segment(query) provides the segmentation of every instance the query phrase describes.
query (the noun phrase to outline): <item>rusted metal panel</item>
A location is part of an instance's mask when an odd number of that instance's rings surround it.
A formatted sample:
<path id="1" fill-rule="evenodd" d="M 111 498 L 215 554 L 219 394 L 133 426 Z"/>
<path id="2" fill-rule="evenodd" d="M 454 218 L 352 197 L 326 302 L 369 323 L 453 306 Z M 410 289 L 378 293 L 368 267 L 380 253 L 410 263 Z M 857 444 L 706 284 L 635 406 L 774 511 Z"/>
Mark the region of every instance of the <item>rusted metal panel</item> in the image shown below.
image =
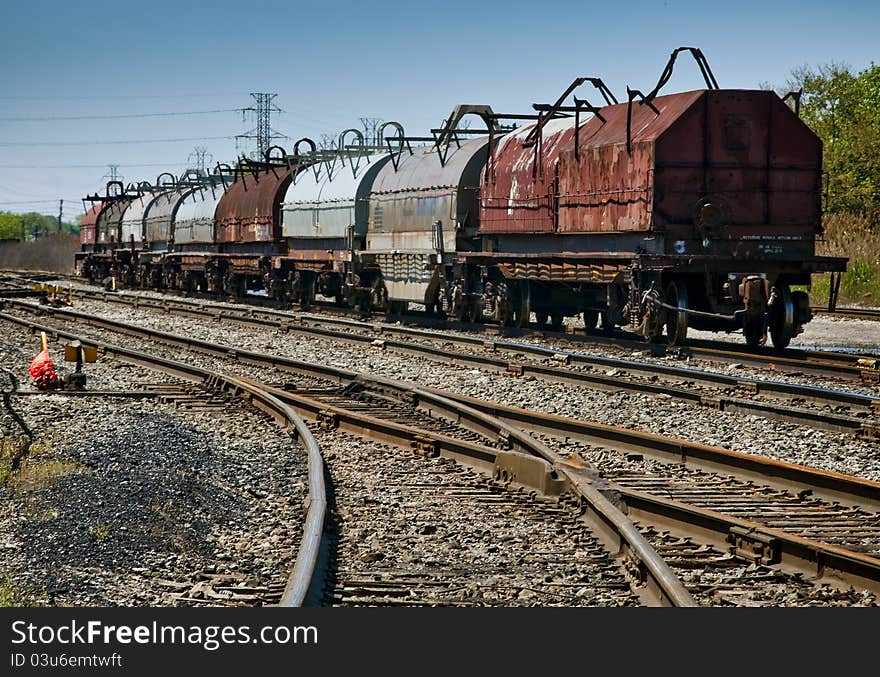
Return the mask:
<path id="1" fill-rule="evenodd" d="M 105 208 L 101 211 L 97 219 L 96 225 L 97 235 L 97 242 L 101 244 L 118 244 L 120 240 L 121 219 L 127 207 L 133 199 L 130 198 L 120 198 L 106 204 Z"/>
<path id="2" fill-rule="evenodd" d="M 530 233 L 551 232 L 555 229 L 557 184 L 556 169 L 559 154 L 571 145 L 574 134 L 574 118 L 549 120 L 542 128 L 541 143 L 524 147 L 523 142 L 535 127 L 535 123 L 528 124 L 507 135 L 500 140 L 493 152 L 493 161 L 484 174 L 480 210 L 480 231 L 486 233 Z"/>
<path id="3" fill-rule="evenodd" d="M 82 216 L 80 226 L 80 241 L 82 245 L 94 245 L 96 241 L 96 225 L 98 218 L 106 203 L 99 203 L 94 205 Z"/>
<path id="4" fill-rule="evenodd" d="M 372 232 L 395 232 L 432 231 L 435 221 L 441 221 L 445 230 L 461 229 L 476 226 L 478 215 L 479 176 L 486 159 L 488 139 L 483 137 L 461 142 L 460 148 L 452 142 L 443 165 L 434 146 L 414 147 L 412 154 L 405 148 L 397 161 L 397 167 L 391 162 L 386 163 L 379 172 L 369 197 L 369 223 L 368 242 Z"/>
<path id="5" fill-rule="evenodd" d="M 126 209 L 122 217 L 121 224 L 121 240 L 126 246 L 133 241 L 139 248 L 145 234 L 145 215 L 152 203 L 163 191 L 152 191 L 132 200 Z"/>
<path id="6" fill-rule="evenodd" d="M 156 199 L 151 202 L 145 215 L 145 235 L 151 250 L 164 250 L 168 248 L 168 243 L 172 236 L 172 220 L 175 211 L 187 189 L 178 189 L 160 194 Z"/>
<path id="7" fill-rule="evenodd" d="M 522 144 L 533 124 L 516 131 L 499 143 L 484 179 L 480 231 L 486 233 L 558 232 L 567 234 L 666 231 L 676 234 L 670 240 L 702 240 L 707 237 L 752 237 L 809 240 L 819 221 L 819 194 L 822 144 L 773 92 L 745 90 L 700 90 L 656 97 L 651 106 L 638 103 L 607 106 L 574 131 L 574 118 L 549 122 L 543 131 L 544 148 L 537 163 L 534 148 Z M 768 246 L 762 252 L 771 256 L 775 250 Z"/>
<path id="8" fill-rule="evenodd" d="M 583 125 L 577 135 L 579 144 L 578 153 L 574 153 L 574 142 L 559 155 L 559 202 L 558 231 L 563 233 L 648 231 L 652 228 L 654 217 L 653 207 L 655 188 L 655 143 L 675 121 L 690 110 L 702 93 L 697 91 L 658 97 L 653 100 L 654 108 L 634 102 L 630 112 L 626 103 L 607 106 Z M 630 142 L 629 153 L 627 147 L 628 125 Z M 628 111 L 632 117 L 627 125 Z"/>
<path id="9" fill-rule="evenodd" d="M 291 181 L 291 170 L 287 167 L 275 167 L 271 170 L 249 173 L 231 185 L 217 206 L 216 215 L 216 242 L 226 244 L 244 242 L 271 242 L 281 238 L 281 203 Z"/>
<path id="10" fill-rule="evenodd" d="M 770 93 L 770 111 L 768 199 L 768 223 L 777 226 L 794 226 L 802 229 L 805 234 L 814 234 L 821 224 L 822 144 L 820 138 L 780 99 Z"/>
<path id="11" fill-rule="evenodd" d="M 821 142 L 773 92 L 754 90 L 711 90 L 656 143 L 655 207 L 659 226 L 669 223 L 692 224 L 699 234 L 700 218 L 696 211 L 708 201 L 717 207 L 717 219 L 722 236 L 733 238 L 784 238 L 811 239 L 820 220 Z"/>
<path id="12" fill-rule="evenodd" d="M 369 214 L 367 199 L 376 177 L 381 169 L 391 159 L 388 154 L 357 158 L 347 158 L 344 163 L 337 159 L 336 163 L 328 162 L 304 170 L 289 187 L 283 204 L 282 229 L 284 238 L 343 238 L 347 236 L 349 226 L 354 226 L 355 235 L 362 236 L 366 234 Z"/>
<path id="13" fill-rule="evenodd" d="M 174 241 L 176 245 L 186 245 L 198 243 L 211 244 L 214 239 L 214 219 L 217 206 L 224 193 L 222 184 L 220 185 L 209 185 L 193 189 L 183 195 L 179 203 L 173 219 L 173 227 Z"/>

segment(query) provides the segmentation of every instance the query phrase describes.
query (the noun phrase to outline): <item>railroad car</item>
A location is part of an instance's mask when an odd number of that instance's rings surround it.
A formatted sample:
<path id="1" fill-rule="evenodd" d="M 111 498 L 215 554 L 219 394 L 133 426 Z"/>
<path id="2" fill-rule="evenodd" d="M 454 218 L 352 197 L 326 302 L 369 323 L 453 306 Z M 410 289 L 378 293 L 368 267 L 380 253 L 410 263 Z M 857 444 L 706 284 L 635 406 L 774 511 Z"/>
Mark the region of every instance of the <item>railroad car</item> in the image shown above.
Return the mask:
<path id="1" fill-rule="evenodd" d="M 127 209 L 133 225 L 142 207 L 144 242 L 137 254 L 141 284 L 206 290 L 238 297 L 257 289 L 283 302 L 297 301 L 307 307 L 318 293 L 367 311 L 378 308 L 394 315 L 413 303 L 475 323 L 488 319 L 520 327 L 532 321 L 560 329 L 566 317 L 579 316 L 587 329 L 632 326 L 647 339 L 683 343 L 689 327 L 719 331 L 742 331 L 749 345 L 763 344 L 769 332 L 775 346 L 783 349 L 811 318 L 807 295 L 796 286 L 809 286 L 813 273 L 845 271 L 846 259 L 815 256 L 815 241 L 821 234 L 821 142 L 774 91 L 720 89 L 700 49 L 681 47 L 673 52 L 655 88 L 646 94 L 627 88 L 628 101 L 618 102 L 600 78 L 577 78 L 553 104 L 536 104 L 528 115 L 497 114 L 487 105 L 460 105 L 427 137 L 407 137 L 396 122 L 383 150 L 368 147 L 357 130 L 342 132 L 336 152 L 318 151 L 308 138 L 298 141 L 291 156 L 274 146 L 260 163 L 242 159 L 235 168 L 218 166 L 218 176 L 193 186 L 162 184 L 137 194 L 117 190 L 84 216 L 79 264 L 93 274 L 124 269 L 127 261 L 119 240 L 133 237 L 137 226 L 119 228 Z M 682 50 L 693 54 L 706 81 L 706 89 L 660 95 Z M 598 107 L 576 95 L 587 84 L 596 88 L 604 101 Z M 461 119 L 473 114 L 483 122 L 479 129 L 466 128 Z"/>
<path id="2" fill-rule="evenodd" d="M 209 177 L 204 177 L 188 190 L 183 192 L 172 215 L 173 239 L 169 243 L 168 251 L 162 259 L 162 268 L 151 266 L 152 261 L 144 262 L 150 267 L 145 273 L 157 276 L 169 282 L 176 279 L 187 291 L 202 290 L 217 293 L 223 288 L 217 265 L 208 265 L 210 258 L 217 250 L 215 239 L 215 215 L 216 209 L 225 192 L 227 178 L 219 172 Z M 174 276 L 164 273 L 165 269 L 175 272 Z M 142 286 L 158 286 L 155 284 L 145 284 Z"/>
<path id="3" fill-rule="evenodd" d="M 809 285 L 812 273 L 841 270 L 846 260 L 815 256 L 815 239 L 821 232 L 821 141 L 773 91 L 719 90 L 699 50 L 694 51 L 706 77 L 707 89 L 661 96 L 658 92 L 671 73 L 677 49 L 656 88 L 647 95 L 631 91 L 627 103 L 610 102 L 598 108 L 575 96 L 573 105 L 564 103 L 565 98 L 588 81 L 610 96 L 598 78 L 578 78 L 554 105 L 536 105 L 540 119 L 505 136 L 494 147 L 483 174 L 480 213 L 481 252 L 461 254 L 470 295 L 479 297 L 478 274 L 505 282 L 518 324 L 534 310 L 539 322 L 581 313 L 587 327 L 634 324 L 647 339 L 657 339 L 665 326 L 670 343 L 682 343 L 689 326 L 718 331 L 742 330 L 749 345 L 762 343 L 768 328 L 775 346 L 784 348 L 811 318 L 806 292 L 791 290 L 794 285 Z M 570 117 L 554 117 L 560 112 L 575 113 Z"/>
<path id="4" fill-rule="evenodd" d="M 288 161 L 286 157 L 273 161 L 270 155 L 273 149 L 268 150 L 264 162 L 242 161 L 235 171 L 235 181 L 227 187 L 216 208 L 214 241 L 216 252 L 207 258 L 206 271 L 209 276 L 219 281 L 219 291 L 238 297 L 244 297 L 249 289 L 261 289 L 271 269 L 272 256 L 283 255 L 281 231 L 281 203 L 295 171 L 299 171 L 299 166 Z"/>
<path id="5" fill-rule="evenodd" d="M 81 251 L 77 256 L 75 261 L 78 272 L 94 281 L 100 280 L 111 275 L 122 276 L 123 270 L 117 263 L 116 253 L 121 235 L 121 219 L 128 205 L 140 194 L 134 186 L 125 187 L 119 180 L 106 183 L 106 191 L 104 196 L 94 195 L 84 198 L 84 202 L 91 201 L 94 205 L 87 210 L 82 220 L 80 233 Z"/>
<path id="6" fill-rule="evenodd" d="M 152 199 L 142 218 L 142 245 L 137 253 L 137 273 L 141 286 L 173 288 L 180 288 L 182 279 L 180 267 L 167 257 L 173 250 L 176 235 L 174 225 L 175 216 L 184 198 L 195 188 L 211 182 L 211 178 L 190 170 L 174 182 L 162 183 L 161 178 L 157 179 L 158 188 L 154 191 Z"/>
<path id="7" fill-rule="evenodd" d="M 391 159 L 389 155 L 368 147 L 361 131 L 350 129 L 340 133 L 337 153 L 315 155 L 316 160 L 293 177 L 282 206 L 282 235 L 285 241 L 286 253 L 274 260 L 269 293 L 274 297 L 296 300 L 307 308 L 317 294 L 333 299 L 340 305 L 347 302 L 365 309 L 382 303 L 379 299 L 374 299 L 372 282 L 379 277 L 371 273 L 356 254 L 365 248 L 368 225 L 368 197 L 378 174 Z M 393 126 L 402 134 L 402 129 L 397 122 L 387 122 L 377 131 L 380 140 L 388 126 Z M 350 146 L 345 140 L 352 134 L 357 144 Z"/>
<path id="8" fill-rule="evenodd" d="M 448 309 L 452 286 L 451 282 L 458 254 L 477 225 L 479 176 L 487 156 L 488 136 L 442 145 L 412 146 L 406 138 L 399 139 L 400 147 L 380 170 L 369 194 L 369 218 L 365 250 L 359 253 L 362 268 L 375 271 L 381 278 L 379 300 L 392 314 L 404 311 L 409 303 L 424 304 L 429 311 Z"/>

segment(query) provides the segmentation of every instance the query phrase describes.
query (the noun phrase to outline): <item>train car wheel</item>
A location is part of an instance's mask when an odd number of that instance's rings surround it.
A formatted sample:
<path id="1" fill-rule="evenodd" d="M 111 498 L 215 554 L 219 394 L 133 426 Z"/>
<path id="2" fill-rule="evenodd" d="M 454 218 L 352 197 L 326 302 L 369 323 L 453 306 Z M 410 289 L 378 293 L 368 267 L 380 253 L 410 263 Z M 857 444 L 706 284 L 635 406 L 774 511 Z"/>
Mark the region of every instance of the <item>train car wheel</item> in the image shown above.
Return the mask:
<path id="1" fill-rule="evenodd" d="M 671 345 L 681 345 L 685 342 L 688 328 L 687 317 L 687 313 L 679 312 L 667 311 L 667 331 L 668 343 Z M 667 288 L 666 299 L 666 303 L 673 306 L 684 309 L 688 307 L 687 291 L 684 284 L 672 282 Z"/>
<path id="2" fill-rule="evenodd" d="M 513 295 L 514 308 L 512 322 L 513 326 L 518 327 L 522 327 L 527 326 L 530 320 L 531 311 L 530 296 L 530 286 L 528 281 L 523 281 L 515 287 Z"/>
<path id="3" fill-rule="evenodd" d="M 564 327 L 564 315 L 560 314 L 553 314 L 551 317 L 551 329 L 556 332 L 562 331 Z"/>
<path id="4" fill-rule="evenodd" d="M 743 328 L 743 332 L 746 342 L 749 347 L 756 347 L 765 343 L 766 339 L 766 329 L 763 317 L 745 321 Z"/>
<path id="5" fill-rule="evenodd" d="M 595 329 L 598 325 L 599 319 L 599 312 L 594 310 L 588 310 L 583 310 L 583 319 L 584 325 L 586 330 L 591 330 Z"/>
<path id="6" fill-rule="evenodd" d="M 482 318 L 483 308 L 483 304 L 482 299 L 476 298 L 472 300 L 469 309 L 469 321 L 474 324 L 479 323 Z"/>
<path id="7" fill-rule="evenodd" d="M 784 284 L 775 287 L 771 293 L 771 297 L 768 303 L 769 316 L 768 321 L 770 333 L 774 347 L 781 350 L 787 347 L 795 334 L 795 306 L 789 286 Z"/>
<path id="8" fill-rule="evenodd" d="M 539 328 L 543 328 L 547 326 L 548 321 L 549 317 L 549 314 L 545 312 L 538 312 L 537 310 L 535 314 L 536 318 L 536 324 Z"/>
<path id="9" fill-rule="evenodd" d="M 316 295 L 317 277 L 312 274 L 304 274 L 301 279 L 301 283 L 300 306 L 302 311 L 306 311 L 310 309 L 314 303 Z"/>

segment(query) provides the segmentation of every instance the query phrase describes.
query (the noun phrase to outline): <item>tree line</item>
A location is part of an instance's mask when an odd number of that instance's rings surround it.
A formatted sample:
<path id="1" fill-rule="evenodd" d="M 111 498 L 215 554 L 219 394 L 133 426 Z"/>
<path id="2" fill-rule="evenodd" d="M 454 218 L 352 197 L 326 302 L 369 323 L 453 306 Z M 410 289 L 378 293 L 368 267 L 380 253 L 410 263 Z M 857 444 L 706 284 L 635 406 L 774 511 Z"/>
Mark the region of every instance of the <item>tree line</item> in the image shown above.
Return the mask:
<path id="1" fill-rule="evenodd" d="M 27 241 L 35 238 L 52 234 L 59 232 L 57 217 L 45 215 L 34 212 L 22 214 L 15 214 L 10 212 L 0 211 L 0 240 L 9 239 Z M 61 233 L 79 233 L 79 224 L 62 221 L 61 226 Z"/>
<path id="2" fill-rule="evenodd" d="M 817 68 L 803 67 L 795 70 L 786 85 L 786 91 L 802 90 L 800 113 L 802 119 L 823 140 L 823 153 L 825 213 L 847 212 L 867 218 L 875 228 L 880 224 L 880 67 L 872 62 L 870 66 L 858 72 L 853 72 L 848 66 L 832 63 Z"/>

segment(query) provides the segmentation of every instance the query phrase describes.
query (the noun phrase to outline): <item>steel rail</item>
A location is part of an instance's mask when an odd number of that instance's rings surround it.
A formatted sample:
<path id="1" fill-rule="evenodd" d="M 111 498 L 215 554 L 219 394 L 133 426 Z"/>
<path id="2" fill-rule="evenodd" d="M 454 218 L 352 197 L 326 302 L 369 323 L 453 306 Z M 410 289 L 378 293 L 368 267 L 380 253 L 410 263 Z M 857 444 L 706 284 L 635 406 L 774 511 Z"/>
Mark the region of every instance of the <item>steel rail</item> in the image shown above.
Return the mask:
<path id="1" fill-rule="evenodd" d="M 880 309 L 872 308 L 840 307 L 830 310 L 826 307 L 812 306 L 811 310 L 814 314 L 818 314 L 832 316 L 837 316 L 849 318 L 876 321 L 880 320 Z"/>
<path id="2" fill-rule="evenodd" d="M 433 392 L 442 392 L 448 399 L 455 400 L 533 433 L 543 433 L 558 437 L 578 440 L 624 452 L 638 452 L 649 457 L 703 470 L 722 472 L 744 481 L 758 481 L 768 486 L 797 493 L 807 493 L 823 500 L 880 512 L 880 483 L 839 473 L 821 470 L 768 458 L 655 434 L 493 403 L 463 395 L 429 389 Z"/>
<path id="3" fill-rule="evenodd" d="M 555 480 L 552 471 L 577 485 L 579 479 L 589 487 L 612 496 L 635 502 L 635 508 L 655 522 L 672 521 L 677 529 L 691 534 L 695 528 L 701 537 L 710 537 L 718 543 L 752 544 L 759 549 L 770 543 L 778 561 L 820 575 L 834 571 L 871 589 L 877 589 L 880 581 L 880 560 L 764 527 L 760 524 L 683 504 L 657 499 L 598 479 L 593 468 L 574 459 L 562 459 L 550 451 L 552 462 L 549 473 L 550 481 Z M 841 500 L 854 504 L 876 506 L 879 500 L 877 483 L 773 461 L 635 431 L 581 422 L 580 432 L 613 448 L 634 448 L 645 452 L 656 453 L 676 461 L 698 461 L 701 467 L 721 467 L 736 474 L 760 478 L 763 482 L 799 491 L 813 492 L 829 500 Z M 325 377 L 329 368 L 252 353 L 232 351 L 241 359 Z M 450 410 L 448 400 L 464 399 L 470 408 L 515 419 L 508 408 L 439 391 L 433 391 L 445 401 L 427 400 L 423 407 L 442 406 L 447 415 Z M 375 379 L 377 391 L 386 394 L 398 389 L 398 397 L 424 398 L 427 390 L 383 379 Z M 363 378 L 350 371 L 332 370 L 338 382 L 365 382 Z M 558 419 L 564 422 L 556 431 L 571 424 L 560 417 L 540 415 L 550 423 Z M 231 350 L 223 345 L 212 349 L 219 354 L 228 354 Z M 514 478 L 519 468 L 501 469 Z M 117 324 L 112 321 L 87 318 L 102 324 Z M 543 466 L 539 473 L 548 478 L 548 469 Z M 712 530 L 704 528 L 706 522 L 715 524 Z M 543 458 L 548 458 L 545 452 L 535 450 Z M 523 475 L 536 471 L 532 465 Z M 188 341 L 172 336 L 174 342 Z M 163 334 L 148 329 L 149 334 Z M 544 429 L 555 427 L 544 423 Z"/>
<path id="4" fill-rule="evenodd" d="M 269 355 L 213 343 L 72 311 L 38 306 L 22 302 L 15 302 L 16 306 L 32 312 L 71 317 L 79 321 L 120 332 L 149 337 L 173 345 L 194 349 L 204 353 L 234 358 L 256 366 L 277 368 L 287 372 L 346 385 L 356 383 L 371 387 L 376 392 L 400 399 L 407 398 L 413 403 L 424 402 L 427 409 L 432 406 L 431 396 L 443 397 L 446 408 L 435 405 L 438 412 L 454 418 L 464 416 L 463 411 L 450 408 L 449 402 L 457 402 L 475 411 L 490 415 L 494 419 L 509 420 L 518 426 L 525 424 L 533 430 L 579 436 L 583 439 L 626 450 L 637 449 L 654 453 L 679 462 L 705 462 L 701 467 L 712 470 L 721 469 L 732 474 L 750 472 L 744 478 L 783 482 L 781 488 L 798 491 L 810 491 L 834 501 L 863 505 L 868 501 L 880 511 L 880 484 L 845 475 L 817 470 L 794 464 L 790 464 L 646 432 L 515 408 L 434 388 L 420 388 L 401 382 L 374 376 L 365 376 L 357 372 L 274 355 Z M 493 424 L 478 431 L 489 436 L 496 434 Z"/>
<path id="5" fill-rule="evenodd" d="M 649 591 L 660 604 L 672 606 L 697 606 L 692 596 L 629 519 L 601 493 L 602 480 L 584 468 L 555 467 L 562 459 L 554 452 L 522 431 L 473 408 L 457 403 L 441 395 L 401 382 L 363 376 L 355 372 L 236 350 L 229 347 L 58 309 L 46 309 L 23 303 L 24 308 L 70 317 L 78 321 L 197 350 L 263 366 L 283 366 L 300 373 L 346 384 L 375 382 L 374 392 L 405 394 L 413 404 L 424 402 L 429 410 L 442 413 L 468 428 L 497 439 L 514 450 L 499 450 L 456 439 L 440 433 L 404 425 L 327 404 L 314 397 L 261 385 L 260 388 L 277 400 L 330 428 L 338 428 L 404 447 L 414 448 L 430 455 L 440 454 L 483 470 L 490 470 L 497 480 L 532 488 L 551 495 L 562 493 L 567 487 L 575 491 L 586 501 L 585 519 L 594 529 L 597 535 L 611 551 L 634 559 Z M 41 326 L 0 312 L 0 318 L 35 327 L 51 336 L 71 334 L 50 327 Z M 101 348 L 106 345 L 85 338 L 80 341 Z M 136 357 L 136 352 L 120 349 Z"/>
<path id="6" fill-rule="evenodd" d="M 729 516 L 704 508 L 698 508 L 669 499 L 623 488 L 618 488 L 629 515 L 638 520 L 650 520 L 652 524 L 665 526 L 674 531 L 682 532 L 728 546 L 761 564 L 779 564 L 814 577 L 822 578 L 829 577 L 880 594 L 880 559 L 795 535 L 751 521 Z"/>
<path id="7" fill-rule="evenodd" d="M 748 362 L 780 372 L 791 371 L 807 371 L 813 373 L 871 382 L 880 382 L 880 354 L 861 355 L 828 351 L 808 350 L 789 347 L 782 351 L 767 347 L 750 347 L 709 340 L 689 340 L 686 346 L 670 348 L 657 344 L 647 344 L 642 340 L 636 340 L 622 336 L 606 336 L 588 333 L 579 334 L 563 332 L 555 332 L 544 329 L 505 327 L 493 324 L 477 325 L 450 320 L 440 320 L 413 315 L 409 317 L 432 326 L 464 329 L 470 331 L 490 331 L 510 337 L 529 336 L 554 337 L 576 342 L 629 348 L 643 350 L 647 347 L 653 351 L 675 350 L 680 354 L 698 355 L 726 362 Z M 337 318 L 335 322 L 357 324 L 359 322 L 345 318 Z M 873 359 L 875 364 L 866 367 L 860 360 L 869 362 Z M 84 282 L 74 276 L 56 275 Z M 263 297 L 253 297 L 246 300 L 252 302 Z M 268 308 L 261 312 L 272 313 Z M 102 293 L 90 289 L 90 293 Z M 397 327 L 401 332 L 405 328 Z M 165 293 L 174 294 L 173 290 Z"/>
<path id="8" fill-rule="evenodd" d="M 453 352 L 448 349 L 383 338 L 378 347 L 427 357 L 435 360 L 524 375 L 533 375 L 544 380 L 594 386 L 607 389 L 669 395 L 676 399 L 724 411 L 739 412 L 839 432 L 851 433 L 866 439 L 880 438 L 880 427 L 864 418 L 833 412 L 763 402 L 741 397 L 702 394 L 689 388 L 630 380 L 619 374 L 613 376 L 520 362 L 511 362 L 488 355 L 471 352 Z M 819 403 L 856 407 L 863 412 L 880 412 L 880 399 L 860 394 L 778 382 L 741 379 L 722 374 L 620 359 L 596 357 L 498 341 L 480 342 L 455 336 L 443 336 L 443 342 L 468 346 L 478 345 L 486 351 L 528 353 L 541 357 L 603 369 L 620 369 L 629 373 L 680 379 L 689 382 L 699 382 L 715 387 L 721 386 L 779 398 L 800 398 Z M 208 317 L 216 321 L 227 319 L 232 321 L 363 345 L 376 345 L 375 336 L 333 330 L 297 322 L 259 317 L 268 314 L 264 311 L 236 312 L 226 309 L 212 311 L 197 303 L 157 300 L 109 294 L 100 297 L 112 301 L 200 318 Z M 366 325 L 370 329 L 383 335 L 400 329 L 383 325 Z M 416 336 L 436 342 L 437 335 L 417 330 Z"/>
<path id="9" fill-rule="evenodd" d="M 323 462 L 318 445 L 303 419 L 289 406 L 267 391 L 264 387 L 251 381 L 156 356 L 148 355 L 104 342 L 86 338 L 66 331 L 32 322 L 0 312 L 0 319 L 28 328 L 32 331 L 43 331 L 54 338 L 62 337 L 92 346 L 119 359 L 204 385 L 208 389 L 228 392 L 248 402 L 271 416 L 285 427 L 292 427 L 294 439 L 298 439 L 307 452 L 309 485 L 309 493 L 302 538 L 294 566 L 287 580 L 279 606 L 301 606 L 308 601 L 316 598 L 315 593 L 318 583 L 315 576 L 323 535 L 323 527 L 327 501 L 323 473 Z"/>
<path id="10" fill-rule="evenodd" d="M 566 357 L 570 363 L 605 369 L 620 368 L 636 374 L 659 375 L 717 386 L 744 388 L 753 392 L 782 397 L 807 397 L 814 400 L 836 404 L 843 403 L 870 408 L 871 397 L 827 389 L 769 380 L 744 379 L 739 377 L 689 368 L 658 364 L 635 360 L 588 355 L 572 351 L 553 349 L 513 341 L 443 334 L 442 341 L 498 352 L 529 354 L 539 357 Z M 266 326 L 273 326 L 265 317 L 277 317 L 276 325 L 290 331 L 313 331 L 323 326 L 366 329 L 382 334 L 412 336 L 435 340 L 439 340 L 436 332 L 417 328 L 314 315 L 310 313 L 295 313 L 264 308 L 249 307 L 234 319 Z M 804 366 L 804 360 L 816 359 L 846 366 L 847 372 L 874 383 L 880 378 L 880 356 L 865 356 L 825 351 L 808 351 L 789 349 L 792 359 L 767 352 L 774 365 L 784 363 Z M 133 305 L 170 310 L 173 304 L 182 309 L 190 307 L 195 315 L 205 304 L 185 299 L 162 300 L 122 293 L 113 293 L 95 290 L 77 290 L 78 293 L 117 303 L 129 303 L 128 299 L 136 299 Z M 750 353 L 734 352 L 705 348 L 718 354 L 725 353 L 728 359 L 748 358 Z M 542 332 L 510 329 L 509 333 L 537 334 Z M 235 309 L 216 306 L 219 314 L 230 313 Z M 631 347 L 645 350 L 645 343 L 633 343 Z M 650 344 L 651 349 L 659 348 L 665 352 L 667 347 Z M 569 339 L 574 335 L 564 334 Z M 690 347 L 680 349 L 687 352 Z"/>

